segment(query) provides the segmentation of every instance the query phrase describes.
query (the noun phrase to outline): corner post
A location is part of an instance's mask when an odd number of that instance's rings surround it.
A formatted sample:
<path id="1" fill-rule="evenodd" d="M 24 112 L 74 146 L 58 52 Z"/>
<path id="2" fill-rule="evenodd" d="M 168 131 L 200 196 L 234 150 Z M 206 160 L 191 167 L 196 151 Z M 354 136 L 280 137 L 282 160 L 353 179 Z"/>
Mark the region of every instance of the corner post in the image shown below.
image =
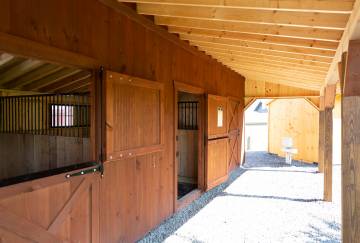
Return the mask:
<path id="1" fill-rule="evenodd" d="M 342 190 L 342 239 L 344 243 L 358 242 L 360 238 L 360 74 L 359 68 L 360 64 L 360 40 L 355 41 L 350 41 L 347 55 L 342 62 L 344 71 L 344 77 L 342 105 Z"/>

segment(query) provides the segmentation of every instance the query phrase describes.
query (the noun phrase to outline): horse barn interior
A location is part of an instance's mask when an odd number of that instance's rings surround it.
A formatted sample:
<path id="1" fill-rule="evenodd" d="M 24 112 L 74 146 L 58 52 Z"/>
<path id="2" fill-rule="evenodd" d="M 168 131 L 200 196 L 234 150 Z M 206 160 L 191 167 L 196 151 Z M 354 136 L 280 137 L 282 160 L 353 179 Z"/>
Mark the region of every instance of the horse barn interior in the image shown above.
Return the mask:
<path id="1" fill-rule="evenodd" d="M 333 181 L 340 179 L 333 172 L 333 149 L 341 151 L 341 240 L 346 243 L 360 241 L 360 132 L 360 0 L 228 0 L 53 0 L 1 0 L 0 5 L 0 242 L 134 242 L 140 240 L 163 222 L 190 206 L 201 197 L 223 186 L 246 165 L 244 112 L 258 99 L 273 99 L 269 105 L 269 140 L 274 141 L 267 151 L 282 156 L 281 138 L 292 135 L 299 153 L 295 158 L 315 165 L 322 178 L 322 202 L 333 202 Z M 333 111 L 341 126 L 341 138 L 333 140 Z M 296 130 L 286 119 L 296 120 Z"/>

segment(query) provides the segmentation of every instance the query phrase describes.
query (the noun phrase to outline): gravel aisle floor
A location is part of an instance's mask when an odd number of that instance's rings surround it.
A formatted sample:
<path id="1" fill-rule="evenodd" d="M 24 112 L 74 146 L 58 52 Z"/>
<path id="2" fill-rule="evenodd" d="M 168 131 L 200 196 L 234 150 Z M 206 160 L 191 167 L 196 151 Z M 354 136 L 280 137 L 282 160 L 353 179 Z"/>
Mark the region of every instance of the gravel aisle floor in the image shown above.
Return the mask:
<path id="1" fill-rule="evenodd" d="M 206 193 L 188 207 L 171 217 L 139 242 L 265 242 L 287 242 L 291 243 L 300 242 L 340 242 L 340 165 L 334 165 L 333 172 L 334 180 L 333 203 L 328 203 L 321 200 L 323 192 L 323 174 L 316 173 L 317 167 L 295 161 L 292 166 L 285 166 L 283 158 L 262 152 L 248 152 L 246 158 L 246 164 L 232 173 L 228 182 Z"/>

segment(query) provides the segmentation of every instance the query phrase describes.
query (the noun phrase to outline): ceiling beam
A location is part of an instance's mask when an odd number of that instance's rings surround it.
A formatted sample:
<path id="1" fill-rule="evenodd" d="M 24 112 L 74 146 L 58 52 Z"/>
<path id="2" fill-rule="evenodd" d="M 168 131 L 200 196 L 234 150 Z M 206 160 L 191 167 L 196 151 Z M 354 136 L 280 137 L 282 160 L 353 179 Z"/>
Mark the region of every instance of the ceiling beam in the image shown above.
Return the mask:
<path id="1" fill-rule="evenodd" d="M 1 53 L 0 58 L 0 66 L 1 66 L 11 61 L 12 59 L 13 61 L 15 57 L 12 55 L 5 53 Z"/>
<path id="2" fill-rule="evenodd" d="M 12 67 L 8 69 L 0 74 L 0 85 L 10 81 L 14 79 L 39 67 L 45 63 L 42 61 L 30 59 L 27 59 L 19 64 Z"/>
<path id="3" fill-rule="evenodd" d="M 60 80 L 75 74 L 81 71 L 80 69 L 72 68 L 64 68 L 59 71 L 52 74 L 41 79 L 37 80 L 22 87 L 22 90 L 25 90 L 36 91 L 52 83 L 54 83 Z"/>
<path id="4" fill-rule="evenodd" d="M 251 23 L 233 22 L 217 20 L 217 21 L 205 19 L 182 18 L 174 17 L 169 17 L 155 16 L 154 22 L 158 25 L 163 25 L 173 27 L 195 28 L 199 29 L 225 31 L 239 33 L 257 34 L 284 37 L 290 37 L 306 39 L 319 40 L 340 41 L 342 34 L 342 30 L 318 28 L 277 25 L 270 25 L 255 23 Z"/>
<path id="5" fill-rule="evenodd" d="M 89 85 L 91 84 L 91 80 L 87 79 L 82 79 L 84 80 L 79 80 L 79 82 L 60 88 L 56 90 L 55 91 L 55 92 L 60 93 L 79 92 L 84 92 L 89 91 Z"/>
<path id="6" fill-rule="evenodd" d="M 91 73 L 88 71 L 82 71 L 73 75 L 60 80 L 55 83 L 50 84 L 40 89 L 41 92 L 55 92 L 60 90 L 65 87 L 78 83 L 78 82 L 83 80 L 88 79 L 91 77 Z"/>
<path id="7" fill-rule="evenodd" d="M 295 64 L 297 65 L 301 65 L 306 68 L 314 69 L 318 70 L 327 71 L 330 65 L 331 64 L 310 61 L 302 60 L 287 58 L 277 57 L 260 54 L 254 53 L 241 52 L 231 51 L 214 48 L 203 48 L 199 46 L 198 48 L 203 51 L 210 55 L 216 54 L 237 58 L 235 57 L 240 57 L 252 59 L 257 60 L 267 61 L 275 63 L 291 65 Z"/>
<path id="8" fill-rule="evenodd" d="M 288 70 L 281 68 L 279 68 L 268 66 L 264 64 L 260 64 L 254 65 L 256 64 L 238 63 L 223 64 L 233 68 L 243 68 L 249 70 L 257 71 L 261 73 L 275 74 L 277 75 L 286 77 L 291 78 L 295 78 L 299 81 L 315 80 L 316 81 L 321 84 L 323 81 L 325 77 L 325 75 L 322 76 L 318 75 L 312 75 L 308 73 L 303 72 L 294 70 Z"/>
<path id="9" fill-rule="evenodd" d="M 64 67 L 53 64 L 45 64 L 33 71 L 28 73 L 8 82 L 3 85 L 6 89 L 16 89 L 30 83 L 35 81 L 36 80 L 41 79 L 49 75 L 58 71 Z"/>
<path id="10" fill-rule="evenodd" d="M 315 12 L 300 12 L 276 11 L 268 10 L 246 9 L 218 8 L 216 7 L 197 7 L 178 5 L 172 5 L 150 4 L 138 3 L 137 8 L 138 14 L 142 14 L 158 16 L 169 16 L 189 18 L 235 21 L 242 22 L 262 23 L 275 25 L 279 24 L 284 25 L 307 26 L 314 27 L 320 27 L 336 29 L 341 29 L 345 28 L 346 23 L 350 14 L 327 13 Z"/>
<path id="11" fill-rule="evenodd" d="M 350 40 L 355 40 L 360 39 L 360 0 L 356 0 L 353 11 L 350 17 L 343 34 L 339 45 L 328 72 L 324 85 L 325 86 L 333 84 L 340 80 L 338 68 L 338 63 L 342 61 L 342 55 L 343 53 L 348 51 L 349 43 Z"/>
<path id="12" fill-rule="evenodd" d="M 301 88 L 314 90 L 319 91 L 321 87 L 321 83 L 314 82 L 314 80 L 309 80 L 305 82 L 304 81 L 300 81 L 293 77 L 289 78 L 282 76 L 271 74 L 270 75 L 266 73 L 260 73 L 256 71 L 243 69 L 237 69 L 233 68 L 233 70 L 237 72 L 241 72 L 246 78 L 247 81 L 249 79 L 254 80 L 265 81 L 267 82 L 281 84 L 288 85 Z"/>
<path id="13" fill-rule="evenodd" d="M 190 0 L 192 1 L 186 0 L 121 0 L 122 2 L 143 3 L 151 3 L 169 5 L 181 5 L 195 7 L 199 7 L 203 6 L 212 7 L 237 8 L 256 9 L 283 10 L 312 11 L 321 12 L 319 11 L 334 12 L 348 12 L 352 10 L 353 0 L 347 0 L 338 1 L 330 0 L 268 0 L 264 1 L 244 0 Z"/>
<path id="14" fill-rule="evenodd" d="M 277 51 L 285 53 L 295 53 L 305 55 L 317 56 L 322 57 L 328 57 L 332 58 L 336 52 L 333 50 L 322 50 L 302 47 L 298 47 L 278 45 L 266 43 L 260 43 L 237 40 L 222 38 L 211 37 L 201 36 L 189 34 L 180 34 L 180 38 L 184 40 L 193 41 L 201 41 L 213 43 L 222 44 L 230 46 L 235 46 L 247 48 L 252 49 L 268 50 Z"/>
<path id="15" fill-rule="evenodd" d="M 244 47 L 240 46 L 231 46 L 219 43 L 214 43 L 206 41 L 190 41 L 191 44 L 202 48 L 203 49 L 211 48 L 215 48 L 219 50 L 228 51 L 240 54 L 245 53 L 252 54 L 256 54 L 268 56 L 272 58 L 288 58 L 296 60 L 305 61 L 317 62 L 325 64 L 330 65 L 331 61 L 332 61 L 332 57 L 320 57 L 300 54 L 298 53 L 291 53 L 281 52 L 273 50 L 265 50 L 249 48 Z"/>
<path id="16" fill-rule="evenodd" d="M 270 67 L 274 67 L 283 68 L 290 72 L 293 71 L 300 71 L 305 72 L 311 74 L 324 76 L 324 78 L 327 73 L 326 70 L 319 70 L 314 68 L 304 67 L 303 65 L 289 64 L 280 63 L 269 60 L 260 59 L 256 59 L 238 56 L 237 57 L 224 55 L 223 54 L 207 53 L 209 54 L 214 58 L 224 63 L 224 64 L 235 63 L 243 63 L 254 64 L 254 65 L 258 64 L 262 64 L 267 65 Z"/>
<path id="17" fill-rule="evenodd" d="M 206 30 L 193 28 L 175 27 L 169 27 L 168 30 L 171 33 L 186 34 L 209 37 L 231 39 L 244 41 L 248 42 L 263 43 L 279 45 L 295 47 L 302 47 L 335 51 L 338 46 L 338 42 L 306 39 L 294 38 L 282 37 L 265 35 L 253 34 L 242 33 L 232 32 L 213 30 Z"/>

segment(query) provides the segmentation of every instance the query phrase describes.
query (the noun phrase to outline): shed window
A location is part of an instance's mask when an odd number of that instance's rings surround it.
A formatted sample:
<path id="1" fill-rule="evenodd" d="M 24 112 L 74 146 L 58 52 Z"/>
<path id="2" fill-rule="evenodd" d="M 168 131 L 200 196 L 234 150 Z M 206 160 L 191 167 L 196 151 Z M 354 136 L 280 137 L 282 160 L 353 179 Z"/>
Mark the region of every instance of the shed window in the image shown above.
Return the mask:
<path id="1" fill-rule="evenodd" d="M 198 130 L 198 102 L 196 101 L 190 101 L 192 102 L 186 101 L 187 102 L 182 101 L 178 103 L 178 129 L 187 130 Z"/>
<path id="2" fill-rule="evenodd" d="M 70 105 L 51 105 L 51 126 L 54 127 L 72 127 L 74 124 L 74 106 Z"/>

